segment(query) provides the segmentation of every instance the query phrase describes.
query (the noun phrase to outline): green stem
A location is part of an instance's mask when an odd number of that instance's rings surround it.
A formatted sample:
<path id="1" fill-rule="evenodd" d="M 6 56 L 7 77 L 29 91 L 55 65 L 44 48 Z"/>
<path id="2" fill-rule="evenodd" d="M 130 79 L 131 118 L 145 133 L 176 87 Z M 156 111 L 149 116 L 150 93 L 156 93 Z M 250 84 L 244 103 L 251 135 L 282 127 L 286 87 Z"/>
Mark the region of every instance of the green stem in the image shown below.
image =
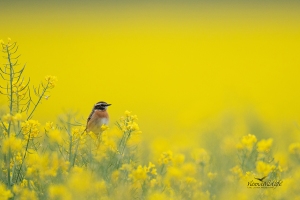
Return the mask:
<path id="1" fill-rule="evenodd" d="M 33 109 L 27 118 L 27 120 L 29 120 L 36 109 L 39 104 L 45 93 L 48 88 L 49 85 L 49 81 L 46 86 L 45 88 L 44 86 L 44 90 L 43 90 L 41 95 L 40 95 L 38 100 Z"/>
<path id="2" fill-rule="evenodd" d="M 10 68 L 10 77 L 9 81 L 10 87 L 10 107 L 9 105 L 10 111 L 10 115 L 12 115 L 13 111 L 13 81 L 14 77 L 13 64 L 12 65 L 9 49 L 7 44 L 6 47 L 7 56 Z M 9 146 L 9 150 L 7 155 L 6 162 L 7 172 L 8 188 L 11 188 L 11 184 L 10 169 L 11 150 Z M 8 138 L 10 137 L 11 123 L 11 121 L 10 120 L 7 130 Z"/>
<path id="3" fill-rule="evenodd" d="M 16 180 L 17 181 L 20 175 L 21 170 L 25 159 L 26 158 L 26 154 L 29 144 L 30 137 L 30 133 L 29 131 L 28 136 L 26 147 L 22 161 L 20 167 L 18 171 L 18 174 Z"/>

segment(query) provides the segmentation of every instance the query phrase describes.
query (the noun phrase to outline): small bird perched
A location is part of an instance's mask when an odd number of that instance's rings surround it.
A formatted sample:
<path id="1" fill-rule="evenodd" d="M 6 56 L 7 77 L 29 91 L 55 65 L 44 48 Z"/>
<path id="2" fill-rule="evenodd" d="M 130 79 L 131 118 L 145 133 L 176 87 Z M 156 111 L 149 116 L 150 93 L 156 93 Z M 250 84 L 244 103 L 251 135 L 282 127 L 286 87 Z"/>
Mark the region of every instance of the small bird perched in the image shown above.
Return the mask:
<path id="1" fill-rule="evenodd" d="M 96 103 L 93 108 L 87 120 L 87 126 L 86 128 L 87 132 L 91 131 L 97 134 L 101 132 L 101 127 L 103 124 L 107 125 L 109 121 L 109 116 L 107 110 L 108 106 L 112 105 L 110 104 L 105 103 L 107 102 L 101 101 L 97 103 Z"/>

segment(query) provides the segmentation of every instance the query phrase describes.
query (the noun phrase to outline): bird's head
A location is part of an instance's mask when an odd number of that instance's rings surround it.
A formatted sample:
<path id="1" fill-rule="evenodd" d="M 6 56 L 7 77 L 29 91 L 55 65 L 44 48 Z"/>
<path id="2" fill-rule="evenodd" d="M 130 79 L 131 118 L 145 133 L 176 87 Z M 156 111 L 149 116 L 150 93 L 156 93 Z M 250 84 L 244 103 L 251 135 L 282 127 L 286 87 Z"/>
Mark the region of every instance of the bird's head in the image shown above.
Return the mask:
<path id="1" fill-rule="evenodd" d="M 94 105 L 94 109 L 97 110 L 106 110 L 108 106 L 112 105 L 110 104 L 109 104 L 103 101 L 101 101 L 99 102 Z"/>

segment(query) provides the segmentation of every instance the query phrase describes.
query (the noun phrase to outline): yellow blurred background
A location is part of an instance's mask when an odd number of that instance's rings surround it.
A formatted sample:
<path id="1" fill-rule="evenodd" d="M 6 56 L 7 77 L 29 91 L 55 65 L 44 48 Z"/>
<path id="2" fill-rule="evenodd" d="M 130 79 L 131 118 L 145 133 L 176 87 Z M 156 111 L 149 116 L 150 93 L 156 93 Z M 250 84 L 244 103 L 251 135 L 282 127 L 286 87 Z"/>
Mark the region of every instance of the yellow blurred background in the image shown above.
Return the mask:
<path id="1" fill-rule="evenodd" d="M 150 139 L 153 135 L 165 141 L 165 148 L 170 148 L 171 137 L 183 145 L 197 145 L 200 141 L 192 139 L 204 130 L 213 129 L 216 124 L 226 124 L 226 118 L 233 116 L 236 125 L 243 127 L 244 120 L 253 117 L 276 130 L 286 124 L 294 129 L 299 121 L 300 107 L 299 83 L 300 71 L 300 25 L 299 5 L 290 1 L 286 3 L 212 3 L 156 3 L 152 4 L 132 2 L 127 4 L 98 3 L 91 1 L 85 4 L 77 2 L 56 4 L 37 2 L 29 4 L 17 2 L 5 3 L 0 9 L 1 24 L 0 39 L 6 41 L 8 36 L 19 44 L 20 61 L 27 64 L 25 75 L 31 78 L 31 83 L 36 85 L 47 75 L 55 75 L 59 80 L 48 101 L 44 101 L 33 117 L 43 122 L 55 121 L 57 116 L 67 110 L 77 111 L 83 123 L 89 114 L 94 103 L 103 100 L 113 104 L 109 109 L 112 124 L 127 110 L 137 114 L 144 137 Z M 3 106 L 7 99 L 0 97 L 0 102 Z M 6 61 L 2 58 L 1 65 Z"/>

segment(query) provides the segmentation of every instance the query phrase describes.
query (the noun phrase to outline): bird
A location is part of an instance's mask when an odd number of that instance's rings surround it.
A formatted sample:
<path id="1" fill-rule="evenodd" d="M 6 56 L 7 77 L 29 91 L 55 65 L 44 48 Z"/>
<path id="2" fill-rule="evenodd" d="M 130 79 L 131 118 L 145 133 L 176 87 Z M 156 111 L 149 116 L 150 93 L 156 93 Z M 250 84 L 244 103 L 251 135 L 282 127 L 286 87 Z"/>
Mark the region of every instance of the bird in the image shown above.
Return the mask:
<path id="1" fill-rule="evenodd" d="M 261 178 L 257 178 L 253 177 L 256 179 L 262 182 L 263 182 L 263 180 L 268 176 L 265 176 Z"/>
<path id="2" fill-rule="evenodd" d="M 94 105 L 92 110 L 87 120 L 86 131 L 89 132 L 91 131 L 95 133 L 95 134 L 99 134 L 101 131 L 101 126 L 103 125 L 107 125 L 109 121 L 109 115 L 107 111 L 108 106 L 110 106 L 113 104 L 109 104 L 103 101 L 99 101 L 101 102 L 98 102 Z"/>

